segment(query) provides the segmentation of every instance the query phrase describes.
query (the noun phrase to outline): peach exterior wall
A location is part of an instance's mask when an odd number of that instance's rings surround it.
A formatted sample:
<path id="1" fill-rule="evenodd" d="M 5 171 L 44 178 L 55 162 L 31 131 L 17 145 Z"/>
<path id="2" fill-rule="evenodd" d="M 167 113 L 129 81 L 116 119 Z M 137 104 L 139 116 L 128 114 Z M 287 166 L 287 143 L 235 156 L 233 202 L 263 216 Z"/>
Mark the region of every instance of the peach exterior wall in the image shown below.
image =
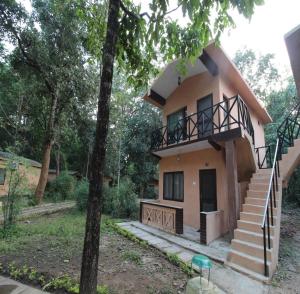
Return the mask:
<path id="1" fill-rule="evenodd" d="M 218 152 L 213 149 L 207 149 L 181 155 L 178 162 L 177 156 L 168 157 L 160 159 L 160 165 L 159 198 L 162 203 L 172 205 L 183 207 L 184 211 L 184 223 L 198 229 L 200 225 L 199 174 L 200 169 L 217 169 L 217 188 L 218 210 L 224 210 L 224 231 L 226 232 L 228 227 L 227 220 L 228 213 L 227 204 L 227 188 L 225 160 L 222 152 Z M 186 79 L 170 96 L 169 96 L 163 109 L 163 124 L 166 125 L 168 115 L 184 107 L 187 107 L 187 116 L 197 112 L 197 100 L 213 93 L 213 104 L 223 101 L 223 95 L 230 98 L 238 94 L 237 90 L 229 83 L 226 77 L 218 76 L 214 77 L 207 72 Z M 184 171 L 184 202 L 167 201 L 163 199 L 163 172 Z M 255 146 L 264 146 L 265 144 L 263 125 L 258 123 L 258 118 L 249 107 L 255 134 Z"/>
<path id="2" fill-rule="evenodd" d="M 159 199 L 162 204 L 179 206 L 183 208 L 183 214 L 184 224 L 191 226 L 197 229 L 200 227 L 200 199 L 199 170 L 204 169 L 216 169 L 217 185 L 217 200 L 218 210 L 224 210 L 224 219 L 227 220 L 227 187 L 225 161 L 223 152 L 212 149 L 206 149 L 175 156 L 165 157 L 160 160 L 159 196 Z M 184 202 L 173 201 L 167 200 L 163 200 L 163 176 L 164 172 L 171 172 L 174 171 L 184 171 Z M 227 221 L 223 229 L 227 232 Z"/>

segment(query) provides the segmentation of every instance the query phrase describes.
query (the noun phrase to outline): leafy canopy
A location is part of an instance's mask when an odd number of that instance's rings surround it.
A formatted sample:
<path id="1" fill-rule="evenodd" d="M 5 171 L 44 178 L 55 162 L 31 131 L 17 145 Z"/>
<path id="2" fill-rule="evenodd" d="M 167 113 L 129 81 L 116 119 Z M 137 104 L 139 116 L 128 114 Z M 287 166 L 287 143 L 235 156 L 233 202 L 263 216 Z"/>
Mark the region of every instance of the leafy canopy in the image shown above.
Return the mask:
<path id="1" fill-rule="evenodd" d="M 150 1 L 148 9 L 144 13 L 142 10 L 142 5 L 130 0 L 121 0 L 120 27 L 118 37 L 117 52 L 116 56 L 117 66 L 126 72 L 129 82 L 136 86 L 143 86 L 152 74 L 157 74 L 157 64 L 162 61 L 168 61 L 175 58 L 194 59 L 200 55 L 203 48 L 207 46 L 208 42 L 213 39 L 218 40 L 221 34 L 227 27 L 234 26 L 234 20 L 231 14 L 235 8 L 239 13 L 250 19 L 254 12 L 255 6 L 263 4 L 263 0 L 206 0 L 204 1 L 178 0 L 175 7 L 171 7 L 171 1 L 165 0 L 154 0 Z M 87 43 L 91 53 L 100 59 L 102 46 L 106 29 L 106 23 L 107 1 L 91 1 L 85 2 L 81 0 L 81 7 L 78 11 L 78 15 L 86 20 L 87 26 L 88 39 Z M 171 14 L 178 10 L 181 12 L 186 24 L 182 25 L 178 19 L 174 19 Z"/>

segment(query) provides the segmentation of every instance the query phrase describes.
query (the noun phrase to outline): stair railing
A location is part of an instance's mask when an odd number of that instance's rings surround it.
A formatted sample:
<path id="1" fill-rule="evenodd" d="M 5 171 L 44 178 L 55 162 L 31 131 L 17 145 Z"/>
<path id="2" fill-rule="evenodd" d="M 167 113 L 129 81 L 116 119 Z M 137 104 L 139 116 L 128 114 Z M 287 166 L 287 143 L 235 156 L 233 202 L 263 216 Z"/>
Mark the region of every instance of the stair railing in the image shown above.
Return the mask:
<path id="1" fill-rule="evenodd" d="M 270 179 L 268 189 L 265 206 L 264 207 L 264 212 L 261 227 L 263 231 L 263 236 L 264 258 L 264 272 L 265 276 L 269 276 L 268 266 L 267 261 L 267 246 L 269 250 L 271 248 L 270 225 L 273 226 L 274 224 L 273 207 L 276 208 L 276 192 L 278 192 L 278 179 L 280 176 L 280 172 L 278 160 L 279 139 L 277 139 L 274 157 L 272 167 Z"/>
<path id="2" fill-rule="evenodd" d="M 298 103 L 292 110 L 289 114 L 277 129 L 277 137 L 280 139 L 279 144 L 279 159 L 281 159 L 282 155 L 287 147 L 290 147 L 294 145 L 294 140 L 298 138 L 300 134 L 300 103 Z"/>

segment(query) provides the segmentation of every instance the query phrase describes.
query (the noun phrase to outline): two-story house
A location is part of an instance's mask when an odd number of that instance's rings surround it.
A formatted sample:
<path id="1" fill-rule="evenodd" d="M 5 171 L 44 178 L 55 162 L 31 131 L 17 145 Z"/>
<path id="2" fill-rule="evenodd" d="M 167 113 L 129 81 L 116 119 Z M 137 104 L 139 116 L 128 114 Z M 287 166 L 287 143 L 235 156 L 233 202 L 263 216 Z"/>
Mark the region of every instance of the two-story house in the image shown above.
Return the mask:
<path id="1" fill-rule="evenodd" d="M 186 64 L 185 75 L 179 69 L 179 59 L 169 63 L 154 81 L 144 99 L 162 110 L 163 126 L 152 134 L 152 153 L 159 158 L 159 198 L 155 201 L 141 201 L 140 222 L 177 234 L 182 234 L 186 228 L 200 231 L 200 243 L 207 244 L 228 232 L 231 237 L 232 248 L 227 261 L 238 270 L 269 276 L 274 272 L 278 257 L 278 244 L 271 240 L 280 233 L 275 228 L 275 217 L 280 225 L 281 189 L 278 189 L 279 173 L 273 164 L 274 149 L 265 145 L 264 126 L 272 121 L 267 111 L 247 84 L 234 64 L 221 48 L 211 43 L 193 64 Z M 274 198 L 270 197 L 269 184 L 270 180 L 277 183 Z M 272 216 L 272 225 L 268 222 Z"/>

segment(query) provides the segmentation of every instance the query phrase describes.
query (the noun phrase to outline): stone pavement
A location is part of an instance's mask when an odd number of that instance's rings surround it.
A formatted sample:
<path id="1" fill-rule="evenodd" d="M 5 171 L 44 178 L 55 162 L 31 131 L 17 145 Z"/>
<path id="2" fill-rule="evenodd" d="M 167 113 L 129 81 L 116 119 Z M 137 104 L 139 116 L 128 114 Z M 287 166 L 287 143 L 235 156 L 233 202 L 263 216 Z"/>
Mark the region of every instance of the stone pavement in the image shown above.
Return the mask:
<path id="1" fill-rule="evenodd" d="M 11 279 L 0 276 L 0 293 L 3 294 L 45 294 L 49 292 L 44 292 L 34 288 L 30 287 L 18 282 Z"/>
<path id="2" fill-rule="evenodd" d="M 225 293 L 235 294 L 239 293 L 244 294 L 264 294 L 269 292 L 269 287 L 262 283 L 244 275 L 224 265 L 228 251 L 228 247 L 223 248 L 222 243 L 217 246 L 212 247 L 199 244 L 199 243 L 189 240 L 183 238 L 137 222 L 125 222 L 117 224 L 132 233 L 138 238 L 147 241 L 152 246 L 166 254 L 171 253 L 177 254 L 180 259 L 186 263 L 190 263 L 193 256 L 198 253 L 205 255 L 217 262 L 213 262 L 213 267 L 211 273 L 211 280 L 216 285 Z"/>
<path id="3" fill-rule="evenodd" d="M 25 208 L 21 210 L 20 214 L 18 216 L 18 220 L 23 220 L 34 216 L 38 216 L 42 215 L 49 214 L 61 211 L 75 207 L 76 204 L 75 201 L 64 201 L 66 202 L 48 203 L 39 205 Z M 3 223 L 3 217 L 1 213 L 0 216 L 0 224 Z"/>

